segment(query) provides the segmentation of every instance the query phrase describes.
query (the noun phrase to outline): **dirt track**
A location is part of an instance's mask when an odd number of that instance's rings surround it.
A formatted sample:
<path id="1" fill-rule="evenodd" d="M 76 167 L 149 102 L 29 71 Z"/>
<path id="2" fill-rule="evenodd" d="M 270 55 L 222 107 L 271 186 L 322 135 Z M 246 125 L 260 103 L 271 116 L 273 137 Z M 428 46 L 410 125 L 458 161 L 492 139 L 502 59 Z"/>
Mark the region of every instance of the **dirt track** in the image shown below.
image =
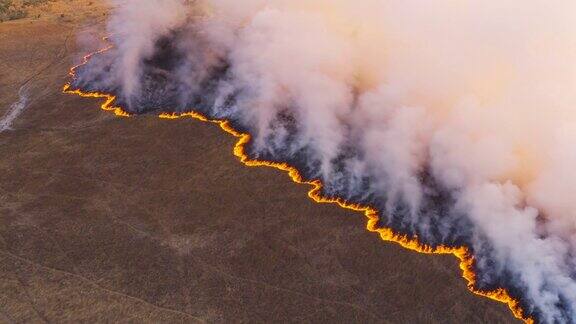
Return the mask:
<path id="1" fill-rule="evenodd" d="M 213 125 L 187 119 L 168 121 L 149 116 L 124 119 L 99 110 L 97 101 L 60 94 L 68 69 L 80 54 L 76 36 L 81 26 L 92 25 L 94 30 L 102 30 L 104 8 L 95 4 L 89 7 L 85 1 L 60 1 L 44 17 L 0 24 L 0 117 L 18 98 L 18 88 L 27 85 L 28 105 L 14 121 L 13 130 L 0 133 L 0 321 L 5 322 L 277 322 L 467 322 L 513 322 L 512 316 L 504 305 L 469 294 L 454 257 L 420 255 L 380 241 L 377 236 L 366 232 L 364 216 L 332 206 L 315 204 L 306 197 L 307 188 L 293 184 L 286 175 L 269 168 L 247 168 L 234 159 L 231 150 L 235 141 Z"/>

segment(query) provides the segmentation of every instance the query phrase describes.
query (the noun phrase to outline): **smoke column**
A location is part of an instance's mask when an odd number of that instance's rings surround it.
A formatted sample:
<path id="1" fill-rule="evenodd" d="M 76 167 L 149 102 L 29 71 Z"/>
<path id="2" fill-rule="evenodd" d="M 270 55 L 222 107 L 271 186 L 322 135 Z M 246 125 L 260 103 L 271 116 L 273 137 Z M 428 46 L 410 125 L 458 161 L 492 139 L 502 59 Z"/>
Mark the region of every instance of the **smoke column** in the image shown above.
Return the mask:
<path id="1" fill-rule="evenodd" d="M 117 0 L 108 26 L 112 47 L 78 69 L 72 87 L 116 94 L 116 103 L 133 114 L 160 111 L 186 112 L 194 109 L 212 117 L 230 120 L 236 127 L 253 135 L 247 150 L 253 158 L 286 162 L 297 167 L 307 179 L 321 179 L 325 195 L 372 206 L 379 211 L 380 226 L 389 227 L 431 245 L 468 246 L 474 255 L 478 286 L 482 289 L 505 287 L 521 300 L 525 313 L 543 322 L 576 322 L 576 198 L 576 104 L 576 2 L 567 0 L 431 1 L 401 0 L 204 0 L 192 2 L 181 0 Z"/>

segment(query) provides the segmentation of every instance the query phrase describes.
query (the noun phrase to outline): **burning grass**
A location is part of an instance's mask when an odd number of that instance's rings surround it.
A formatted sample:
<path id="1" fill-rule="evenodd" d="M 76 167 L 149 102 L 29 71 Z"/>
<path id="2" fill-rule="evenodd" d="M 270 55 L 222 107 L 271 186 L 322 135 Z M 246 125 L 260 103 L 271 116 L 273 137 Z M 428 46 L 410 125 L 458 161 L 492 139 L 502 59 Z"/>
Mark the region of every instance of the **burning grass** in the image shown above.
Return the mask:
<path id="1" fill-rule="evenodd" d="M 222 130 L 238 139 L 233 149 L 234 155 L 245 165 L 251 167 L 270 167 L 286 172 L 294 183 L 311 186 L 307 196 L 318 204 L 336 204 L 343 208 L 363 213 L 367 219 L 366 229 L 370 232 L 377 233 L 383 241 L 396 243 L 409 250 L 427 254 L 453 254 L 459 261 L 459 266 L 462 272 L 462 277 L 466 280 L 468 289 L 475 294 L 506 304 L 515 317 L 527 323 L 534 323 L 534 319 L 523 310 L 521 301 L 509 293 L 507 289 L 500 287 L 492 289 L 482 289 L 478 288 L 477 276 L 475 272 L 475 259 L 473 254 L 467 246 L 447 246 L 443 245 L 433 246 L 421 242 L 417 237 L 399 233 L 393 229 L 380 225 L 378 211 L 373 207 L 349 202 L 339 197 L 327 197 L 322 194 L 323 183 L 318 179 L 307 180 L 296 167 L 283 162 L 275 162 L 251 158 L 245 149 L 253 137 L 249 134 L 238 131 L 229 120 L 212 119 L 196 111 L 190 111 L 185 113 L 163 112 L 159 113 L 158 118 L 169 120 L 189 117 L 204 122 L 208 122 L 218 125 Z M 115 95 L 99 92 L 92 92 L 74 88 L 70 82 L 63 87 L 63 93 L 78 95 L 84 97 L 105 99 L 100 109 L 111 112 L 120 117 L 129 117 L 134 116 L 116 104 L 116 99 Z M 111 46 L 85 56 L 81 64 L 72 68 L 69 76 L 74 80 L 76 69 L 86 64 L 93 56 L 107 51 Z"/>

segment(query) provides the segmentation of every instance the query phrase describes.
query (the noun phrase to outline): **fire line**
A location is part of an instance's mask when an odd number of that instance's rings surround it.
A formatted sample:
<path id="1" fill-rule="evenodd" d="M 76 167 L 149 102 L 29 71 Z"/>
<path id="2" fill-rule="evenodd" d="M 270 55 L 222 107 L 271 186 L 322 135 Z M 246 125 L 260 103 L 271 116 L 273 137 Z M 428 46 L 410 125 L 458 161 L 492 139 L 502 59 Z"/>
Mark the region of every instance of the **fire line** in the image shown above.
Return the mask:
<path id="1" fill-rule="evenodd" d="M 396 243 L 409 250 L 425 254 L 453 254 L 459 261 L 459 267 L 462 271 L 462 276 L 467 282 L 467 289 L 476 295 L 484 297 L 506 304 L 516 318 L 528 324 L 534 324 L 536 320 L 526 315 L 521 307 L 520 302 L 512 297 L 505 288 L 498 288 L 487 291 L 476 288 L 476 274 L 474 270 L 474 257 L 467 246 L 452 247 L 443 245 L 432 246 L 420 242 L 417 237 L 409 237 L 408 235 L 396 233 L 392 228 L 378 227 L 379 215 L 373 207 L 348 202 L 344 199 L 338 197 L 334 198 L 324 197 L 320 194 L 323 186 L 320 180 L 305 180 L 296 168 L 286 163 L 250 159 L 245 150 L 245 145 L 250 142 L 251 134 L 242 133 L 233 128 L 228 120 L 211 119 L 197 112 L 191 111 L 183 113 L 161 113 L 157 116 L 162 119 L 170 120 L 188 117 L 204 122 L 216 124 L 224 131 L 238 139 L 233 149 L 233 154 L 245 165 L 251 167 L 271 167 L 288 173 L 292 181 L 298 184 L 304 184 L 312 187 L 308 192 L 308 197 L 317 203 L 336 204 L 343 208 L 363 213 L 368 218 L 366 228 L 370 232 L 378 234 L 383 241 Z M 131 114 L 119 107 L 113 105 L 116 98 L 114 95 L 98 92 L 85 92 L 80 89 L 73 89 L 70 81 L 63 86 L 63 93 L 77 95 L 83 97 L 105 99 L 99 108 L 111 112 L 120 117 L 131 117 Z M 92 56 L 102 53 L 114 47 L 108 46 L 102 49 L 84 56 L 81 63 L 71 68 L 69 74 L 72 80 L 75 78 L 75 72 L 77 68 L 87 63 Z"/>

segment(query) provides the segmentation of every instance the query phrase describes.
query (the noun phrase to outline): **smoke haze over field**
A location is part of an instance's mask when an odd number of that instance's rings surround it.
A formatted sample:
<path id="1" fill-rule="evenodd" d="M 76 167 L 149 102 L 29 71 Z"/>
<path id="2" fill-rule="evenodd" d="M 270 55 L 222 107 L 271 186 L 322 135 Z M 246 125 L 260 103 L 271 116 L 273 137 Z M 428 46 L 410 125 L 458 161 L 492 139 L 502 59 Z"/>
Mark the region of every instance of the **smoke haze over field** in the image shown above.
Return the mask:
<path id="1" fill-rule="evenodd" d="M 576 93 L 576 3 L 572 1 L 514 0 L 487 1 L 345 0 L 208 0 L 192 2 L 178 0 L 118 1 L 108 27 L 114 47 L 79 69 L 73 87 L 117 93 L 118 103 L 131 112 L 145 112 L 155 108 L 177 111 L 197 109 L 213 117 L 229 119 L 255 136 L 249 150 L 254 157 L 285 161 L 298 166 L 308 178 L 320 178 L 325 184 L 325 193 L 376 207 L 381 213 L 381 224 L 418 237 L 427 244 L 469 245 L 474 252 L 480 288 L 507 287 L 520 296 L 527 312 L 545 322 L 576 322 L 576 198 Z"/>

